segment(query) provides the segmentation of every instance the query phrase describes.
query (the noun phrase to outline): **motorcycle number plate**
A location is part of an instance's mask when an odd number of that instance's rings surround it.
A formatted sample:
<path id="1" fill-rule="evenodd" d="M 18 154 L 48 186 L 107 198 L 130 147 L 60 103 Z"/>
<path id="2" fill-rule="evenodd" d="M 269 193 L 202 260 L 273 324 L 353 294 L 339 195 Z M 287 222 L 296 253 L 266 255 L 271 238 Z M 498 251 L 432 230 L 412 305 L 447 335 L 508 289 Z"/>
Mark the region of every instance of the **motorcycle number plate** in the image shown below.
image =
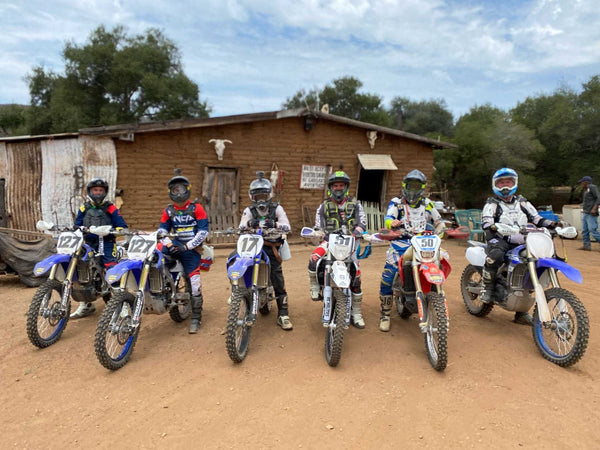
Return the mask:
<path id="1" fill-rule="evenodd" d="M 74 232 L 64 232 L 59 235 L 57 243 L 57 253 L 64 254 L 72 254 L 76 252 L 83 243 L 83 237 L 82 232 L 78 230 Z"/>
<path id="2" fill-rule="evenodd" d="M 237 253 L 240 257 L 244 258 L 252 258 L 259 254 L 262 250 L 264 242 L 263 237 L 259 235 L 249 234 L 244 234 L 239 237 L 237 244 Z"/>
<path id="3" fill-rule="evenodd" d="M 148 235 L 138 235 L 133 237 L 129 243 L 129 247 L 127 251 L 129 259 L 134 260 L 143 260 L 152 254 L 156 247 L 156 233 Z"/>

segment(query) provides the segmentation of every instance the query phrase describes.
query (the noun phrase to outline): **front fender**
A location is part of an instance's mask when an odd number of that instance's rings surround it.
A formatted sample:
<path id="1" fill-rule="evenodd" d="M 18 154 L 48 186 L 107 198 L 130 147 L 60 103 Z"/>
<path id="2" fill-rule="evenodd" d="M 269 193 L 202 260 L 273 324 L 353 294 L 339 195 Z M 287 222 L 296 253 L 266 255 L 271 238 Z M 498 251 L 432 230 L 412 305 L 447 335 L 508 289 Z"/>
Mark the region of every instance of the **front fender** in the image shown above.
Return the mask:
<path id="1" fill-rule="evenodd" d="M 228 277 L 232 280 L 237 280 L 243 277 L 248 268 L 254 265 L 254 258 L 244 258 L 238 257 L 232 265 L 228 267 L 227 271 L 228 273 Z"/>
<path id="2" fill-rule="evenodd" d="M 419 268 L 420 272 L 425 278 L 428 283 L 433 284 L 439 285 L 443 284 L 446 278 L 445 274 L 436 264 L 432 263 L 423 263 Z"/>
<path id="3" fill-rule="evenodd" d="M 54 254 L 37 263 L 34 267 L 33 274 L 36 276 L 41 276 L 49 270 L 56 264 L 66 263 L 68 264 L 72 256 L 68 254 Z"/>
<path id="4" fill-rule="evenodd" d="M 542 258 L 537 261 L 537 267 L 546 267 L 553 268 L 560 271 L 568 278 L 573 281 L 577 283 L 582 283 L 583 279 L 581 274 L 579 270 L 571 266 L 565 262 L 552 258 Z"/>
<path id="5" fill-rule="evenodd" d="M 126 272 L 136 270 L 141 271 L 143 265 L 143 261 L 137 260 L 123 260 L 119 262 L 119 263 L 107 270 L 105 277 L 106 281 L 110 284 L 114 283 L 121 279 Z"/>

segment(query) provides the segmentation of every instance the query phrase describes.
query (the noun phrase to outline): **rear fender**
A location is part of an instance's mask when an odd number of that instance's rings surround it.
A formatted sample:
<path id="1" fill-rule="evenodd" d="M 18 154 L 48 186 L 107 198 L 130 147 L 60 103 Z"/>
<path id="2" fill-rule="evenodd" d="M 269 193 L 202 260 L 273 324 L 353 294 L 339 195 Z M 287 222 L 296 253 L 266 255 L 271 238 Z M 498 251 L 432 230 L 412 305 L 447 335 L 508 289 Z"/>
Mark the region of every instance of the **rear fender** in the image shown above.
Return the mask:
<path id="1" fill-rule="evenodd" d="M 54 254 L 37 263 L 34 267 L 33 274 L 36 276 L 40 276 L 50 270 L 54 265 L 59 264 L 63 264 L 67 266 L 71 259 L 71 255 L 65 254 Z M 65 270 L 66 272 L 66 266 Z"/>

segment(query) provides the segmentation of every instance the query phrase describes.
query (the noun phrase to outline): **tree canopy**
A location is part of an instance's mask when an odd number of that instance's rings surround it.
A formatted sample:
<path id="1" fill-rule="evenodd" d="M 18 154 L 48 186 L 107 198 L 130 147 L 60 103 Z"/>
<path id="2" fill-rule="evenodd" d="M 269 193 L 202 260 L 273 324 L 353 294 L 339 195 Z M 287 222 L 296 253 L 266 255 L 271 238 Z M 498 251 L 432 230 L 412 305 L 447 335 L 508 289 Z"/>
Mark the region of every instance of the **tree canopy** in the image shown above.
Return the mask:
<path id="1" fill-rule="evenodd" d="M 148 29 L 144 34 L 128 37 L 124 27 L 118 26 L 109 31 L 101 26 L 92 32 L 84 46 L 69 41 L 64 48 L 65 73 L 58 75 L 38 65 L 27 76 L 31 96 L 30 125 L 32 134 L 75 131 L 83 127 L 101 124 L 106 125 L 146 120 L 162 120 L 207 117 L 210 111 L 206 103 L 199 100 L 199 87 L 184 74 L 178 47 L 157 29 Z"/>

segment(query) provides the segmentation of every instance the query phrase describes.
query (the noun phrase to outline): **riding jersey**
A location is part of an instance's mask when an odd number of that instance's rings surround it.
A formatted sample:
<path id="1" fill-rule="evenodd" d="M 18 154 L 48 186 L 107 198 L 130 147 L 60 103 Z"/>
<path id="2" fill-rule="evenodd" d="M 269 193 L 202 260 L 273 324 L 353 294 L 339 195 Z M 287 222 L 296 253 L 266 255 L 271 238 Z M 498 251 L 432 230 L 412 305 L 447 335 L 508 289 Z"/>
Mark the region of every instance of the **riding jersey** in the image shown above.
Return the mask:
<path id="1" fill-rule="evenodd" d="M 339 205 L 336 201 L 328 200 L 324 201 L 319 207 L 316 212 L 315 223 L 315 227 L 328 230 L 335 230 L 341 228 L 344 224 L 350 233 L 354 227 L 360 227 L 365 231 L 367 227 L 366 215 L 361 204 L 351 199 L 346 198 Z"/>
<path id="2" fill-rule="evenodd" d="M 240 229 L 246 229 L 248 222 L 252 219 L 256 219 L 269 218 L 275 220 L 275 228 L 276 228 L 283 233 L 288 233 L 291 229 L 289 220 L 282 206 L 277 203 L 269 202 L 267 210 L 264 215 L 260 213 L 254 204 L 244 209 L 239 226 Z M 265 240 L 273 240 L 269 239 L 265 238 Z M 280 240 L 279 238 L 274 240 Z"/>
<path id="3" fill-rule="evenodd" d="M 90 202 L 84 203 L 80 208 L 77 216 L 74 222 L 75 227 L 83 226 L 87 228 L 94 226 L 110 225 L 116 229 L 127 228 L 127 225 L 116 206 L 112 202 L 104 201 L 101 205 L 97 206 Z M 93 243 L 99 240 L 97 234 L 86 234 L 86 242 Z M 104 236 L 104 241 L 115 241 L 115 236 L 113 235 Z"/>
<path id="4" fill-rule="evenodd" d="M 192 202 L 188 200 L 184 205 L 180 207 L 176 205 L 170 204 L 163 211 L 161 218 L 161 222 L 158 230 L 168 234 L 171 230 L 179 235 L 177 240 L 184 244 L 189 251 L 200 245 L 208 235 L 209 223 L 205 209 L 198 203 Z"/>

